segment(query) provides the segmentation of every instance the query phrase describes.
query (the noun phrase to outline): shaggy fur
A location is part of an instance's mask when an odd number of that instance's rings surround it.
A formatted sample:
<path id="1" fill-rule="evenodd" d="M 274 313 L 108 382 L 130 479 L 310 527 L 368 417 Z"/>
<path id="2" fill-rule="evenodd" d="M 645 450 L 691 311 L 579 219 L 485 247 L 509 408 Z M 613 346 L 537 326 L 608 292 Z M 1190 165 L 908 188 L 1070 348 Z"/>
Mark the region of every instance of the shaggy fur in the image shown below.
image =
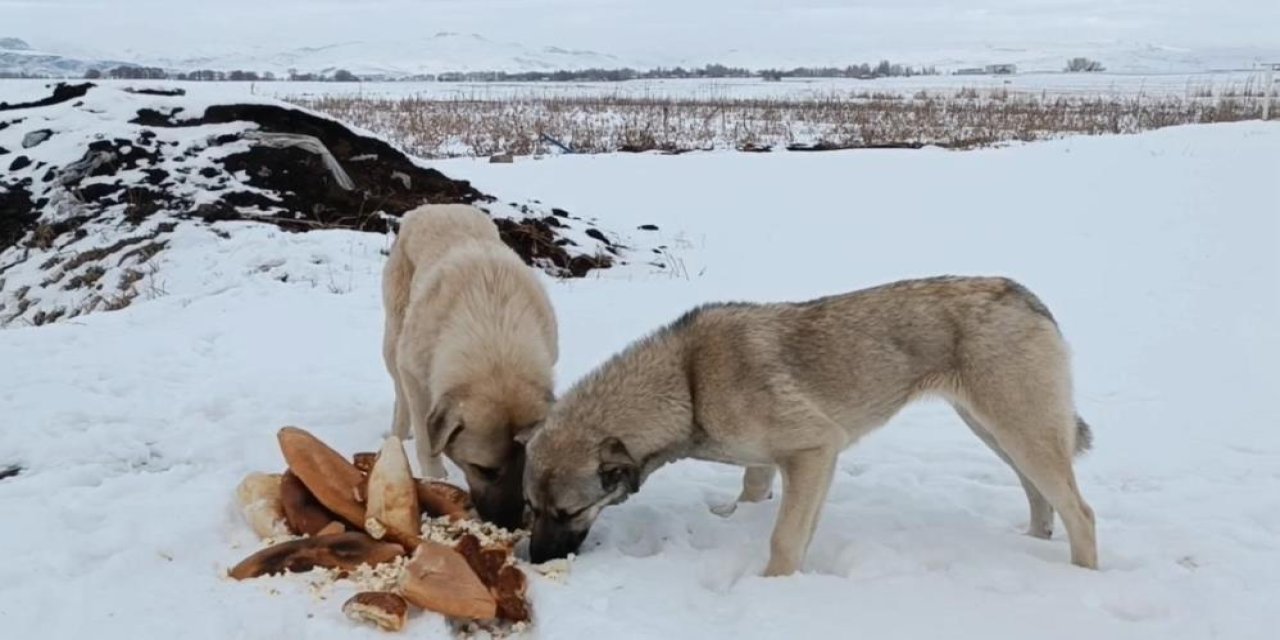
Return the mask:
<path id="1" fill-rule="evenodd" d="M 448 455 L 464 472 L 481 515 L 506 526 L 519 526 L 522 507 L 523 448 L 512 441 L 516 433 L 544 419 L 553 393 L 552 371 L 558 355 L 557 328 L 552 306 L 534 271 L 500 240 L 496 226 L 483 211 L 466 205 L 426 205 L 406 214 L 385 267 L 383 286 L 386 321 L 383 355 L 395 386 L 396 398 L 392 432 L 401 438 L 414 437 L 420 465 L 426 476 L 445 477 L 440 454 Z"/>
<path id="2" fill-rule="evenodd" d="M 1093 514 L 1076 487 L 1071 458 L 1091 443 L 1090 431 L 1074 410 L 1067 347 L 1047 307 L 1023 286 L 1004 278 L 943 277 L 908 281 L 796 304 L 719 304 L 697 308 L 611 359 L 568 392 L 528 444 L 525 490 L 535 517 L 531 547 L 535 561 L 575 550 L 600 510 L 633 494 L 650 473 L 667 462 L 688 457 L 746 466 L 741 501 L 766 500 L 777 470 L 784 476 L 782 503 L 772 539 L 767 575 L 788 574 L 800 567 L 832 479 L 838 453 L 891 419 L 905 404 L 927 393 L 948 399 L 969 428 L 1018 473 L 1031 508 L 1030 534 L 1048 538 L 1056 508 L 1069 532 L 1072 562 L 1083 567 L 1097 567 Z"/>

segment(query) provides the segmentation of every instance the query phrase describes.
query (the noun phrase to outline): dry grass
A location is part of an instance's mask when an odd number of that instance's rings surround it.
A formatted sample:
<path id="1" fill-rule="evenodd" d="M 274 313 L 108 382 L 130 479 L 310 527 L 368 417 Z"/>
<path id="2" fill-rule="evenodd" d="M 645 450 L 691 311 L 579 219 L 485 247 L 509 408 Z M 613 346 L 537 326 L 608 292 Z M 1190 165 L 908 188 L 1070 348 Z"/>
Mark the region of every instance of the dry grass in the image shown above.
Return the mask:
<path id="1" fill-rule="evenodd" d="M 1256 91 L 1234 91 L 1208 100 L 1191 94 L 1186 97 L 1053 96 L 1011 93 L 1005 89 L 987 90 L 964 89 L 948 94 L 920 92 L 911 95 L 872 93 L 799 99 L 684 99 L 617 96 L 594 97 L 432 98 L 382 98 L 339 96 L 298 99 L 294 101 L 387 136 L 421 157 L 487 156 L 502 153 L 529 155 L 554 151 L 554 139 L 580 153 L 662 150 L 673 152 L 712 149 L 911 147 L 935 145 L 953 148 L 971 148 L 1011 141 L 1028 141 L 1074 134 L 1133 133 L 1173 125 L 1260 119 L 1263 104 Z"/>

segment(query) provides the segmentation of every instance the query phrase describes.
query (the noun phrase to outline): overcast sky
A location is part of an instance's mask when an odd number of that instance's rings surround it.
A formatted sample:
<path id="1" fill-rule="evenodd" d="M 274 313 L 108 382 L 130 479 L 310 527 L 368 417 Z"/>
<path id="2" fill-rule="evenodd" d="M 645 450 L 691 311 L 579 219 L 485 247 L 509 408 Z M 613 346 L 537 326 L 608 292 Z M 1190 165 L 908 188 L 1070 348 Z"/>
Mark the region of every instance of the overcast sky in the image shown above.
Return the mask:
<path id="1" fill-rule="evenodd" d="M 37 47 L 66 53 L 163 55 L 195 52 L 220 53 L 240 47 L 281 48 L 370 39 L 406 40 L 443 31 L 473 32 L 497 40 L 586 49 L 634 56 L 658 52 L 700 56 L 735 48 L 760 49 L 797 54 L 847 48 L 862 50 L 913 51 L 982 45 L 1025 46 L 1123 41 L 1195 48 L 1241 46 L 1280 47 L 1280 0 L 556 0 L 0 0 L 0 36 L 22 37 Z"/>

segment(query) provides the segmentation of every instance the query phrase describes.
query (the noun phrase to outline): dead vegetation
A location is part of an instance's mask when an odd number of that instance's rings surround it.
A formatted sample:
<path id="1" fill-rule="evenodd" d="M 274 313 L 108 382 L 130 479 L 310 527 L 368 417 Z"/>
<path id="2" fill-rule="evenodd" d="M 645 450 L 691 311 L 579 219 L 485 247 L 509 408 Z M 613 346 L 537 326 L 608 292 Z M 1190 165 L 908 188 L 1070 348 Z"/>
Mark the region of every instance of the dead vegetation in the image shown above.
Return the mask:
<path id="1" fill-rule="evenodd" d="M 417 155 L 429 157 L 488 156 L 504 153 L 530 155 L 568 149 L 580 153 L 657 150 L 671 152 L 730 148 L 753 151 L 785 148 L 795 150 L 939 146 L 962 149 L 1064 136 L 1132 133 L 1174 125 L 1261 119 L 1264 102 L 1252 91 L 1225 93 L 1211 99 L 1170 96 L 1052 96 L 970 88 L 948 93 L 869 93 L 820 96 L 801 99 L 691 99 L 618 96 L 590 97 L 531 96 L 506 98 L 392 98 L 337 96 L 300 98 L 293 101 L 392 138 Z"/>

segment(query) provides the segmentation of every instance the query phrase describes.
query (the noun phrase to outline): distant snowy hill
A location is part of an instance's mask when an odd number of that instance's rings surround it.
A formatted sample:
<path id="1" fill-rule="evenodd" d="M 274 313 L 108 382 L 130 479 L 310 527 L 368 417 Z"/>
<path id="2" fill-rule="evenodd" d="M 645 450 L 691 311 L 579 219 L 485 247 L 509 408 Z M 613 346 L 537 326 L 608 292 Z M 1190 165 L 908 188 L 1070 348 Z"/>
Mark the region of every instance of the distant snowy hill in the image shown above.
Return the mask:
<path id="1" fill-rule="evenodd" d="M 0 73 L 60 76 L 79 76 L 91 68 L 103 69 L 121 65 L 154 66 L 176 71 L 189 71 L 198 69 L 270 71 L 282 76 L 294 70 L 300 73 L 330 73 L 341 68 L 362 76 L 375 75 L 398 77 L 454 71 L 538 71 L 657 66 L 646 60 L 628 59 L 593 51 L 495 41 L 476 34 L 442 32 L 425 38 L 393 41 L 352 41 L 316 46 L 281 49 L 264 46 L 158 57 L 142 55 L 111 56 L 125 60 L 87 58 L 35 50 L 24 40 L 12 37 L 0 38 Z"/>
<path id="2" fill-rule="evenodd" d="M 766 42 L 749 49 L 719 48 L 713 44 L 698 52 L 657 51 L 622 56 L 593 50 L 534 45 L 490 39 L 475 33 L 443 32 L 424 37 L 380 40 L 360 39 L 314 46 L 286 47 L 258 44 L 239 47 L 197 47 L 154 55 L 130 50 L 69 54 L 36 49 L 20 38 L 0 37 L 0 74 L 79 76 L 92 67 L 102 69 L 127 64 L 159 67 L 175 71 L 189 71 L 199 69 L 269 71 L 282 76 L 291 72 L 329 74 L 341 68 L 362 76 L 402 77 L 446 72 L 499 71 L 511 72 L 612 68 L 699 67 L 711 63 L 755 69 L 808 66 L 842 66 L 885 60 L 919 66 L 933 66 L 944 72 L 993 64 L 1017 64 L 1019 71 L 1060 71 L 1070 57 L 1082 56 L 1101 61 L 1108 71 L 1120 73 L 1178 73 L 1255 68 L 1259 63 L 1280 60 L 1280 49 L 1261 47 L 1184 48 L 1134 42 L 1044 43 L 1031 46 L 902 47 L 896 49 L 854 45 L 844 48 L 792 46 L 782 47 Z"/>
<path id="3" fill-rule="evenodd" d="M 519 43 L 494 41 L 477 34 L 442 32 L 425 38 L 381 41 L 353 41 L 281 50 L 263 47 L 218 55 L 158 59 L 151 62 L 159 66 L 183 69 L 201 68 L 270 71 L 281 74 L 295 68 L 298 72 L 321 73 L 344 69 L 360 75 L 404 76 L 452 71 L 523 71 L 621 67 L 634 66 L 637 62 L 594 51 L 568 49 L 551 46 L 531 46 Z"/>
<path id="4" fill-rule="evenodd" d="M 82 76 L 89 68 L 107 68 L 127 64 L 119 61 L 88 59 L 35 50 L 24 40 L 13 37 L 0 37 L 0 75 L 78 76 Z"/>

